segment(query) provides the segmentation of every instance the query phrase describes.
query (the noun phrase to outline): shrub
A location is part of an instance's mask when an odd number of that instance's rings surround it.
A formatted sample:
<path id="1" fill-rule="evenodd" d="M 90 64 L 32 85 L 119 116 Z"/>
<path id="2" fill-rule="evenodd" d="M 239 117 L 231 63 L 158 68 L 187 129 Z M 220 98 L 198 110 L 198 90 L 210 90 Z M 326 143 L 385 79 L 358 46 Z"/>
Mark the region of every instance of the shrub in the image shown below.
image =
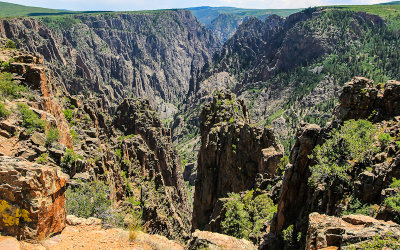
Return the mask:
<path id="1" fill-rule="evenodd" d="M 285 243 L 291 245 L 294 243 L 294 227 L 295 226 L 291 225 L 289 226 L 285 229 L 282 232 L 282 237 Z"/>
<path id="2" fill-rule="evenodd" d="M 0 118 L 7 118 L 10 114 L 11 112 L 6 108 L 4 103 L 2 102 L 0 102 Z"/>
<path id="3" fill-rule="evenodd" d="M 50 145 L 54 142 L 57 142 L 59 139 L 59 132 L 57 127 L 53 128 L 51 128 L 51 129 L 47 131 L 46 136 L 46 145 Z"/>
<path id="4" fill-rule="evenodd" d="M 66 192 L 66 205 L 67 213 L 73 215 L 80 217 L 86 218 L 93 217 L 104 219 L 104 216 L 111 207 L 111 201 L 109 198 L 109 190 L 107 185 L 102 182 L 98 181 L 84 183 L 80 181 L 78 183 L 78 187 L 74 189 L 70 186 Z"/>
<path id="5" fill-rule="evenodd" d="M 18 109 L 22 117 L 23 123 L 22 121 L 22 126 L 30 130 L 44 130 L 46 126 L 46 121 L 42 119 L 33 111 L 29 108 L 29 106 L 23 103 L 19 103 L 18 105 Z"/>
<path id="6" fill-rule="evenodd" d="M 12 75 L 9 73 L 0 73 L 0 93 L 3 97 L 7 97 L 16 98 L 22 97 L 21 93 L 26 92 L 28 91 L 26 87 L 18 84 L 14 81 L 12 79 Z"/>
<path id="7" fill-rule="evenodd" d="M 394 140 L 394 138 L 389 135 L 391 134 L 386 133 L 382 133 L 378 135 L 378 138 L 382 146 L 382 147 L 386 147 L 389 142 Z"/>
<path id="8" fill-rule="evenodd" d="M 330 186 L 336 180 L 347 182 L 349 181 L 349 172 L 352 171 L 350 161 L 355 161 L 359 162 L 364 160 L 367 156 L 376 150 L 371 146 L 374 142 L 374 136 L 376 129 L 372 123 L 366 120 L 350 120 L 345 122 L 341 129 L 335 129 L 330 133 L 330 137 L 324 144 L 316 146 L 311 157 L 315 159 L 316 164 L 310 167 L 312 174 L 308 182 L 314 187 L 317 183 L 328 183 Z"/>
<path id="9" fill-rule="evenodd" d="M 226 211 L 225 218 L 221 223 L 223 231 L 225 234 L 233 236 L 237 238 L 248 238 L 249 232 L 249 228 L 251 227 L 250 218 L 248 212 L 244 209 L 244 205 L 241 201 L 240 194 L 232 193 L 229 196 L 230 200 L 224 204 L 224 208 Z"/>
<path id="10" fill-rule="evenodd" d="M 375 216 L 377 212 L 373 205 L 363 204 L 359 199 L 352 197 L 345 211 L 343 211 L 344 216 L 345 215 L 352 214 L 361 214 L 369 216 Z"/>
<path id="11" fill-rule="evenodd" d="M 41 154 L 36 160 L 36 163 L 41 164 L 46 164 L 48 160 L 48 154 L 46 153 Z"/>
<path id="12" fill-rule="evenodd" d="M 16 49 L 16 45 L 13 41 L 9 40 L 8 40 L 5 46 L 6 48 L 11 49 Z"/>
<path id="13" fill-rule="evenodd" d="M 400 213 L 400 193 L 398 192 L 400 188 L 400 180 L 393 178 L 390 187 L 397 190 L 396 194 L 393 196 L 386 197 L 384 201 L 384 205 L 389 208 L 393 209 L 396 213 Z"/>
<path id="14" fill-rule="evenodd" d="M 73 143 L 76 144 L 79 142 L 78 137 L 78 135 L 74 129 L 70 129 L 70 133 L 72 138 Z"/>
<path id="15" fill-rule="evenodd" d="M 71 122 L 73 115 L 74 111 L 71 109 L 66 109 L 68 110 L 64 110 L 62 111 L 65 117 L 68 122 Z"/>
<path id="16" fill-rule="evenodd" d="M 271 220 L 278 207 L 272 203 L 274 202 L 269 198 L 267 194 L 261 194 L 254 197 L 254 191 L 252 190 L 244 193 L 242 198 L 240 194 L 230 193 L 228 202 L 224 204 L 225 213 L 225 217 L 221 224 L 224 232 L 229 235 L 239 238 L 247 238 L 248 240 L 250 234 L 258 241 L 260 238 L 262 233 L 261 231 L 265 223 Z"/>
<path id="17" fill-rule="evenodd" d="M 384 235 L 375 235 L 370 241 L 362 243 L 357 248 L 353 246 L 351 246 L 348 248 L 352 250 L 359 249 L 385 249 L 383 248 L 392 249 L 399 249 L 400 247 L 400 241 L 394 237 L 393 237 L 391 233 L 388 233 Z"/>
<path id="18" fill-rule="evenodd" d="M 67 149 L 64 155 L 61 160 L 60 165 L 66 173 L 67 172 L 71 169 L 71 167 L 76 165 L 76 161 L 79 159 L 82 159 L 83 157 L 77 154 L 72 150 L 74 149 Z"/>

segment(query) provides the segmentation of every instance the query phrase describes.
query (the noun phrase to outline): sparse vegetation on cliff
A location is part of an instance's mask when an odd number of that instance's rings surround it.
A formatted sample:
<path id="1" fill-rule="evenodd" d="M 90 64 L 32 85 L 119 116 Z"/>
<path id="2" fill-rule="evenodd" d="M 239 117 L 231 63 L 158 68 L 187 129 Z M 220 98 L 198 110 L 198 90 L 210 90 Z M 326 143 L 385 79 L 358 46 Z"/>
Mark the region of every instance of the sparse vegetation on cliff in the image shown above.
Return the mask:
<path id="1" fill-rule="evenodd" d="M 322 145 L 318 145 L 315 147 L 313 157 L 316 163 L 311 169 L 312 174 L 309 180 L 310 184 L 314 186 L 321 183 L 325 183 L 329 186 L 333 185 L 335 181 L 339 181 L 342 185 L 350 181 L 350 177 L 349 175 L 355 163 L 360 162 L 366 162 L 373 152 L 376 152 L 376 147 L 374 146 L 376 129 L 372 123 L 366 120 L 350 120 L 345 122 L 341 128 L 333 130 L 330 134 L 330 138 Z"/>
<path id="2" fill-rule="evenodd" d="M 259 243 L 261 234 L 263 233 L 264 226 L 272 219 L 273 215 L 276 211 L 277 207 L 266 193 L 264 194 L 255 195 L 253 190 L 251 190 L 240 194 L 236 193 L 229 193 L 228 200 L 224 205 L 225 214 L 224 219 L 221 224 L 224 233 L 231 236 L 248 239 L 251 238 Z"/>

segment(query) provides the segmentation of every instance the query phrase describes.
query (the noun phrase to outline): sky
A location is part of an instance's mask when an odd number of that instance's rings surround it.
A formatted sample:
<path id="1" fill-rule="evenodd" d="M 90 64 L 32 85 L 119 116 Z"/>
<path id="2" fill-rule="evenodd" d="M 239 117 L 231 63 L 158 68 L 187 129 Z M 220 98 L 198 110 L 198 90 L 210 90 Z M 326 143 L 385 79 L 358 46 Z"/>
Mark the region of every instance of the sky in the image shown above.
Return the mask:
<path id="1" fill-rule="evenodd" d="M 389 0 L 308 0 L 238 0 L 33 0 L 0 0 L 3 1 L 30 6 L 51 8 L 56 9 L 79 10 L 99 10 L 120 11 L 162 9 L 181 8 L 204 6 L 227 6 L 245 8 L 270 9 L 301 8 L 317 6 L 330 5 L 352 4 L 356 5 L 361 4 L 374 4 L 391 1 Z"/>

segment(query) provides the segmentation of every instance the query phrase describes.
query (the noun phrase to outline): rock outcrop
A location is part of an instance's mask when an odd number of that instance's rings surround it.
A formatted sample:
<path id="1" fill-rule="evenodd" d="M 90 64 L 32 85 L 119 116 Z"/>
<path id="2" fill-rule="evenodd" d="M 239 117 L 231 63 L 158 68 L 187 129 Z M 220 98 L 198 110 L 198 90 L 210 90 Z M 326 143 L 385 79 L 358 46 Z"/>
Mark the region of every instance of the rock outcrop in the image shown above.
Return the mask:
<path id="1" fill-rule="evenodd" d="M 332 123 L 328 123 L 322 130 L 316 125 L 305 125 L 298 134 L 297 140 L 291 152 L 290 163 L 286 168 L 276 215 L 272 223 L 269 237 L 263 245 L 264 249 L 283 248 L 279 243 L 273 243 L 275 236 L 281 235 L 283 230 L 293 226 L 295 231 L 303 236 L 299 241 L 291 246 L 304 247 L 303 242 L 308 225 L 307 216 L 313 212 L 323 213 L 332 216 L 340 216 L 344 210 L 351 207 L 350 200 L 359 202 L 359 207 L 368 208 L 370 212 L 376 210 L 377 218 L 388 220 L 396 220 L 396 212 L 392 209 L 385 208 L 385 198 L 398 191 L 388 188 L 393 179 L 400 177 L 398 156 L 400 152 L 400 147 L 396 146 L 400 120 L 398 116 L 398 102 L 400 95 L 398 91 L 400 83 L 395 81 L 389 81 L 383 85 L 374 85 L 372 80 L 356 77 L 351 82 L 346 83 L 340 96 L 340 103 L 336 106 Z M 346 172 L 351 181 L 344 185 L 336 185 L 340 188 L 327 188 L 325 183 L 318 183 L 316 187 L 311 187 L 308 181 L 311 174 L 310 168 L 315 162 L 311 156 L 316 145 L 321 145 L 331 136 L 330 131 L 341 127 L 345 121 L 351 119 L 367 119 L 374 121 L 374 125 L 377 129 L 376 140 L 370 148 L 375 148 L 371 155 L 359 162 L 352 163 L 353 170 Z M 330 245 L 331 239 L 335 238 L 339 242 L 354 242 L 350 236 L 336 236 L 346 231 L 332 230 L 334 236 L 330 239 L 317 236 L 308 236 Z M 354 228 L 355 232 L 348 235 L 363 235 L 363 230 Z M 372 233 L 382 232 L 386 230 L 372 230 L 364 240 L 370 239 Z M 386 143 L 377 138 L 383 135 L 390 137 Z M 328 221 L 322 228 L 329 227 Z M 342 219 L 348 222 L 346 216 Z M 334 220 L 341 221 L 336 217 Z M 394 227 L 398 227 L 397 223 Z"/>
<path id="2" fill-rule="evenodd" d="M 192 224 L 192 229 L 204 229 L 209 222 L 217 201 L 220 198 L 227 197 L 228 193 L 233 192 L 237 193 L 255 188 L 257 176 L 263 179 L 271 179 L 274 175 L 276 169 L 282 155 L 282 146 L 276 140 L 272 131 L 266 128 L 259 128 L 250 124 L 246 107 L 242 101 L 236 99 L 233 94 L 225 92 L 218 92 L 212 101 L 203 107 L 201 118 L 201 139 L 202 143 L 199 156 L 198 165 L 198 171 L 195 188 L 193 217 Z"/>
<path id="3" fill-rule="evenodd" d="M 65 193 L 66 184 L 68 180 L 68 176 L 55 168 L 29 162 L 23 159 L 6 157 L 0 157 L 0 231 L 4 234 L 18 237 L 20 239 L 28 239 L 41 240 L 51 235 L 62 231 L 66 224 Z"/>
<path id="4" fill-rule="evenodd" d="M 314 213 L 309 214 L 309 222 L 305 249 L 309 250 L 314 249 L 321 249 L 331 247 L 335 249 L 369 249 L 366 246 L 362 247 L 363 243 L 367 243 L 375 237 L 381 237 L 384 241 L 386 235 L 394 239 L 400 239 L 400 225 L 389 221 L 388 222 L 375 219 L 371 217 L 363 215 L 346 215 L 341 218 Z"/>
<path id="5" fill-rule="evenodd" d="M 44 58 L 45 64 L 53 70 L 55 79 L 64 85 L 70 94 L 96 93 L 102 98 L 106 107 L 115 106 L 125 98 L 133 96 L 147 98 L 156 106 L 160 104 L 160 112 L 170 113 L 170 105 L 161 105 L 164 101 L 174 104 L 183 99 L 188 90 L 191 77 L 210 60 L 215 50 L 220 46 L 213 34 L 199 23 L 188 10 L 167 10 L 150 13 L 123 13 L 63 16 L 55 19 L 45 17 L 36 19 L 26 18 L 2 19 L 0 23 L 0 37 L 15 40 L 18 48 L 41 54 Z"/>
<path id="6" fill-rule="evenodd" d="M 196 230 L 192 235 L 187 247 L 187 249 L 191 250 L 200 249 L 227 249 L 242 250 L 247 249 L 245 250 L 257 249 L 252 243 L 244 239 L 239 239 L 229 236 L 217 233 Z"/>
<path id="7" fill-rule="evenodd" d="M 152 109 L 148 101 L 140 99 L 128 99 L 121 103 L 117 109 L 112 126 L 123 133 L 120 143 L 117 147 L 120 152 L 120 171 L 124 172 L 127 179 L 135 189 L 130 191 L 139 197 L 143 210 L 143 220 L 146 221 L 150 232 L 157 232 L 174 239 L 184 239 L 188 237 L 190 229 L 191 205 L 188 200 L 187 190 L 182 175 L 182 169 L 179 155 L 172 145 L 171 140 L 170 130 L 163 127 L 155 112 Z M 122 186 L 122 190 L 127 189 Z M 139 193 L 135 194 L 137 190 Z"/>
<path id="8" fill-rule="evenodd" d="M 304 217 L 304 209 L 307 209 L 305 205 L 307 201 L 309 188 L 307 181 L 311 173 L 310 174 L 309 166 L 312 161 L 308 156 L 312 154 L 312 151 L 317 144 L 318 138 L 321 130 L 319 126 L 312 124 L 307 124 L 299 130 L 296 142 L 291 152 L 290 159 L 291 164 L 286 169 L 283 181 L 278 205 L 277 220 L 271 227 L 271 232 L 279 232 L 283 229 L 292 224 L 297 220 Z"/>
<path id="9" fill-rule="evenodd" d="M 399 98 L 400 94 L 400 81 L 388 81 L 385 85 L 381 84 L 375 85 L 373 80 L 362 77 L 356 77 L 343 86 L 343 91 L 339 97 L 340 105 L 335 108 L 334 113 L 336 118 L 342 121 L 350 119 L 370 119 L 376 122 L 379 122 L 386 119 L 390 119 L 396 116 L 400 115 L 400 102 Z"/>

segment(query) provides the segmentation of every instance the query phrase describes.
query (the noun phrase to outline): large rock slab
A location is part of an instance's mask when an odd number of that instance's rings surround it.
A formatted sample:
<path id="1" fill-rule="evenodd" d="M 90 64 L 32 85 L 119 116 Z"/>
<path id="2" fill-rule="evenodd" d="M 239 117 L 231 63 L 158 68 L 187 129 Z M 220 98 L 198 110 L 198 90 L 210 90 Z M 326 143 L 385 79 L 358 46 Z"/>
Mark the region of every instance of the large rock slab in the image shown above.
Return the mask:
<path id="1" fill-rule="evenodd" d="M 192 235 L 191 239 L 188 244 L 187 249 L 191 250 L 192 249 L 230 249 L 235 250 L 244 249 L 249 250 L 253 249 L 257 249 L 252 243 L 244 239 L 239 239 L 226 235 L 204 231 L 196 230 Z"/>
<path id="2" fill-rule="evenodd" d="M 55 233 L 62 231 L 66 224 L 65 193 L 65 186 L 68 180 L 68 176 L 57 170 L 56 168 L 33 163 L 20 158 L 0 157 L 0 230 L 2 234 L 14 236 L 20 239 L 28 239 L 41 240 Z"/>
<path id="3" fill-rule="evenodd" d="M 324 215 L 314 212 L 309 215 L 309 226 L 307 236 L 306 249 L 319 249 L 329 247 L 336 247 L 340 249 L 346 249 L 346 246 L 359 243 L 366 242 L 372 239 L 376 236 L 390 235 L 395 238 L 400 239 L 400 225 L 397 224 L 390 221 L 385 221 L 377 220 L 371 217 L 363 215 L 346 215 L 341 218 Z"/>

